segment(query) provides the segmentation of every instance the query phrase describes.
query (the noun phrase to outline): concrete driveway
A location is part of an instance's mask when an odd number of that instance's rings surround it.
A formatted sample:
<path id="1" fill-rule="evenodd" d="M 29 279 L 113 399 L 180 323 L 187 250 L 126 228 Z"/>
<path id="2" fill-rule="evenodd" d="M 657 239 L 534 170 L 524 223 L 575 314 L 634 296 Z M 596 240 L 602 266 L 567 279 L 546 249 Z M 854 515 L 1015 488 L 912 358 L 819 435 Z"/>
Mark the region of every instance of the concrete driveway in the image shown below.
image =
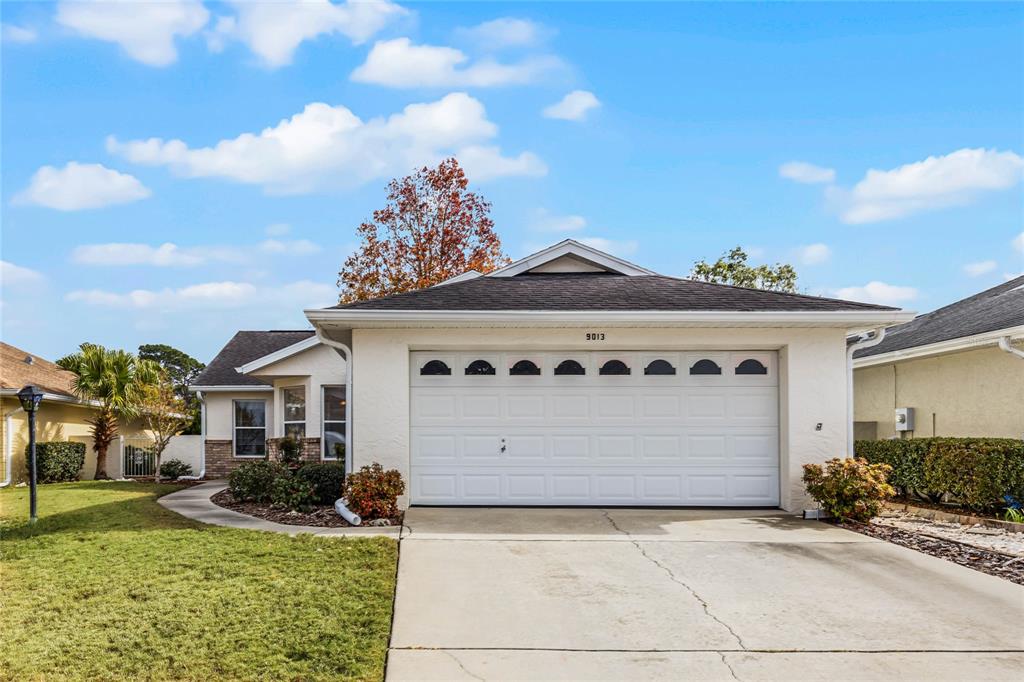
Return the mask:
<path id="1" fill-rule="evenodd" d="M 779 512 L 668 510 L 532 509 L 413 509 L 407 513 L 401 548 L 394 624 L 387 673 L 388 680 L 658 679 L 793 680 L 959 680 L 1014 677 L 1024 668 L 1024 587 L 897 546 L 815 522 L 805 522 Z"/>

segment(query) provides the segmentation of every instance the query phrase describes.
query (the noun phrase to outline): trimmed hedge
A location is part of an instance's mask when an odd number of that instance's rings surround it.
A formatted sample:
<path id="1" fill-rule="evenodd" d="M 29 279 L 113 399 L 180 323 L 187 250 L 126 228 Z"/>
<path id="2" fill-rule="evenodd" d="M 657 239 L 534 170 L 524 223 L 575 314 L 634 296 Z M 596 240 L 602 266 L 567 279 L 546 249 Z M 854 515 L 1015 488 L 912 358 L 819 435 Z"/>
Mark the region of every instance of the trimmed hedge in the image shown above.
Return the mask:
<path id="1" fill-rule="evenodd" d="M 80 472 L 84 464 L 86 449 L 85 443 L 52 441 L 54 442 L 36 442 L 37 481 L 41 483 L 52 483 L 74 481 L 78 480 Z M 25 452 L 26 472 L 28 469 L 30 456 L 29 447 L 26 446 Z"/>
<path id="2" fill-rule="evenodd" d="M 980 510 L 1005 506 L 1004 496 L 1010 495 L 1019 500 L 1024 498 L 1024 440 L 991 438 L 923 438 L 900 440 L 860 441 L 855 442 L 856 457 L 862 457 L 872 463 L 883 463 L 894 467 L 888 480 L 903 495 L 916 496 L 935 501 L 947 496 L 966 507 Z"/>
<path id="3" fill-rule="evenodd" d="M 342 497 L 345 477 L 345 472 L 343 464 L 326 462 L 327 463 L 307 463 L 296 471 L 295 477 L 311 484 L 315 492 L 315 503 L 322 505 L 332 505 L 338 498 Z"/>

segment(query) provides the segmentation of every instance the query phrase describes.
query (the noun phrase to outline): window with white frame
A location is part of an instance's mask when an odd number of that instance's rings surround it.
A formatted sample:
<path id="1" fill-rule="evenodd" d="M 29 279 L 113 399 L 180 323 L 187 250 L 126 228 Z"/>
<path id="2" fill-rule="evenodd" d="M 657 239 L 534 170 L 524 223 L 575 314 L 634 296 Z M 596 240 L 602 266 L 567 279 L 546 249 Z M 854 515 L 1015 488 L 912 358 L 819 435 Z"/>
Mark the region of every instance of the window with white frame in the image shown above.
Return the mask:
<path id="1" fill-rule="evenodd" d="M 306 404 L 304 388 L 300 387 L 282 388 L 284 436 L 299 439 L 305 438 L 306 432 Z"/>
<path id="2" fill-rule="evenodd" d="M 323 438 L 323 458 L 328 459 L 338 459 L 344 461 L 347 444 L 346 403 L 346 385 L 326 385 L 322 387 L 323 393 L 323 426 L 322 430 Z"/>
<path id="3" fill-rule="evenodd" d="M 233 400 L 233 406 L 234 456 L 239 457 L 263 457 L 266 453 L 266 402 L 262 400 Z"/>

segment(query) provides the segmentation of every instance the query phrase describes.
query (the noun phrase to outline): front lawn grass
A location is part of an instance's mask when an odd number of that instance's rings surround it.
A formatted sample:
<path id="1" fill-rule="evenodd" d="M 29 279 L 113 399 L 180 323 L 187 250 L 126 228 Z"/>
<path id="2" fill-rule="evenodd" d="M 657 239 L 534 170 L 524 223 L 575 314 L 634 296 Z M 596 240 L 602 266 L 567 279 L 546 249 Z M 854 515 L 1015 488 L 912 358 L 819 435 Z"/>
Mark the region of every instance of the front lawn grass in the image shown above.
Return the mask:
<path id="1" fill-rule="evenodd" d="M 27 488 L 0 490 L 0 561 L 0 626 L 4 643 L 0 647 L 0 677 L 8 680 L 129 678 L 202 680 L 235 679 L 315 680 L 322 679 L 382 679 L 391 619 L 397 552 L 396 542 L 389 538 L 348 539 L 300 537 L 214 527 L 195 523 L 157 505 L 156 497 L 177 490 L 176 486 L 112 482 L 83 482 L 40 486 L 38 524 L 27 525 Z"/>

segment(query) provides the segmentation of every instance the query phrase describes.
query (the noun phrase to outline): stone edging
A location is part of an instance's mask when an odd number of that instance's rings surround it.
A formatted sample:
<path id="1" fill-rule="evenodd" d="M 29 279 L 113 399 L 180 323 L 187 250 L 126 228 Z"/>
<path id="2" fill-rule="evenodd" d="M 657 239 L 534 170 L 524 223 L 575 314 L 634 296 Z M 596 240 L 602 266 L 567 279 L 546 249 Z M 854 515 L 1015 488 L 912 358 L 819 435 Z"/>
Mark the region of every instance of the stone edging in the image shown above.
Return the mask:
<path id="1" fill-rule="evenodd" d="M 281 533 L 293 536 L 300 534 L 334 537 L 365 537 L 386 536 L 398 539 L 403 528 L 397 526 L 383 527 L 334 527 L 300 526 L 277 523 L 239 513 L 216 505 L 209 498 L 227 487 L 226 481 L 211 481 L 168 494 L 157 499 L 158 503 L 165 508 L 188 518 L 202 523 L 233 528 Z"/>
<path id="2" fill-rule="evenodd" d="M 895 510 L 907 512 L 919 517 L 931 520 L 955 523 L 967 526 L 980 525 L 984 527 L 1001 528 L 1013 533 L 1024 533 L 1024 524 L 1011 522 L 995 519 L 975 516 L 968 514 L 960 514 L 948 512 L 906 504 L 889 502 L 883 502 L 884 507 Z"/>

